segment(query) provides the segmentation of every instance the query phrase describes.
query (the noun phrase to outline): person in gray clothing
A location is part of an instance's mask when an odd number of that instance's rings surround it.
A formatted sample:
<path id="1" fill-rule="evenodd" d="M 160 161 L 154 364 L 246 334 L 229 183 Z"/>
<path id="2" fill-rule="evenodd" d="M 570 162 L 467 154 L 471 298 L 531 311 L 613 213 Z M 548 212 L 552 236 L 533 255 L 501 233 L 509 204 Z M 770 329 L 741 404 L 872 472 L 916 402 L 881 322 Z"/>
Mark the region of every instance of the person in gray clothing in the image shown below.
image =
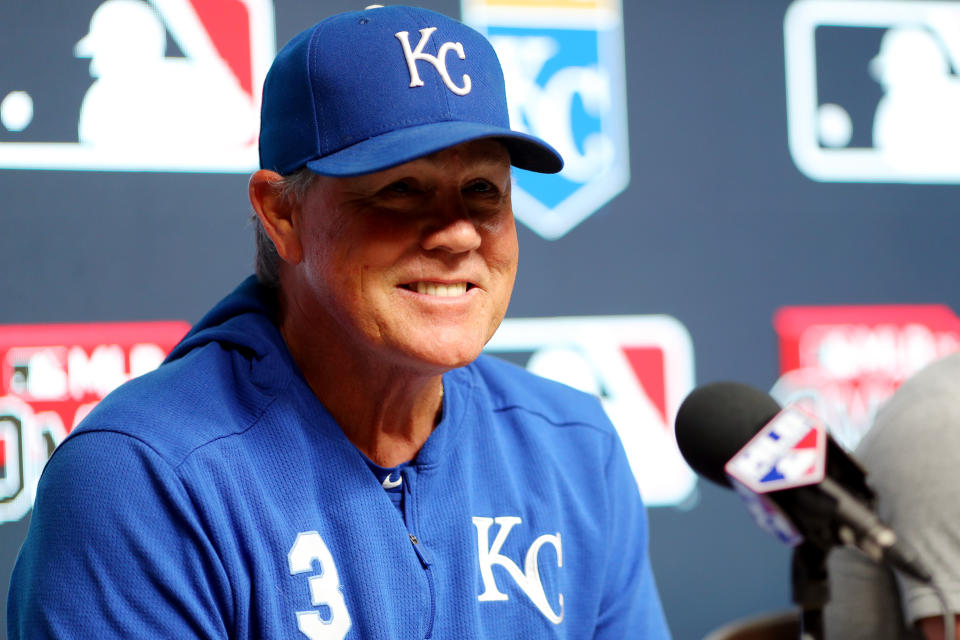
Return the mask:
<path id="1" fill-rule="evenodd" d="M 954 354 L 933 363 L 907 380 L 878 414 L 874 424 L 854 453 L 868 471 L 868 483 L 876 491 L 878 515 L 918 554 L 945 595 L 960 637 L 956 613 L 960 611 L 960 408 L 960 354 Z M 825 630 L 827 639 L 858 640 L 936 640 L 944 637 L 942 607 L 933 588 L 873 562 L 855 550 L 842 548 L 832 551 L 828 563 L 832 599 L 825 609 Z"/>

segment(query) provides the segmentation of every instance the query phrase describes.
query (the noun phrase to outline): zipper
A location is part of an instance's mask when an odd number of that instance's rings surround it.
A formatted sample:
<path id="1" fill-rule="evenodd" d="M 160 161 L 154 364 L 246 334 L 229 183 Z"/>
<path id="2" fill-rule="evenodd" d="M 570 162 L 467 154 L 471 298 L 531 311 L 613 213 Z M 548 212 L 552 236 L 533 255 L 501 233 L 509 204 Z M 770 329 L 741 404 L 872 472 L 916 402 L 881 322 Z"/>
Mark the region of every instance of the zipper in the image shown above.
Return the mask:
<path id="1" fill-rule="evenodd" d="M 413 528 L 413 504 L 410 476 L 407 469 L 403 471 L 404 508 L 404 519 L 408 529 L 408 536 L 414 551 L 423 567 L 428 586 L 430 606 L 426 632 L 424 636 L 425 640 L 431 639 L 433 630 L 436 612 L 436 595 L 433 575 L 431 569 L 433 561 L 431 555 L 424 544 L 409 530 Z"/>
<path id="2" fill-rule="evenodd" d="M 409 537 L 415 551 L 424 569 L 428 585 L 430 601 L 430 611 L 427 629 L 424 638 L 429 640 L 432 636 L 432 631 L 434 622 L 436 602 L 434 582 L 430 566 L 431 562 L 430 556 L 425 547 L 414 534 L 409 533 Z"/>

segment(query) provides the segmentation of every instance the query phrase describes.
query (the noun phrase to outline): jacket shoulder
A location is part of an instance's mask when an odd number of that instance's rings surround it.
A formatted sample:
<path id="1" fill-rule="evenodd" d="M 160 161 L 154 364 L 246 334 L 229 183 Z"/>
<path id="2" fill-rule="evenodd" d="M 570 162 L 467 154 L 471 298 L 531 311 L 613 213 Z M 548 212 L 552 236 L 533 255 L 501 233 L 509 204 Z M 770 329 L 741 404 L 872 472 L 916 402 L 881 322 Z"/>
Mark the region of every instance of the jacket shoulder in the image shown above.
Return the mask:
<path id="1" fill-rule="evenodd" d="M 495 411 L 522 411 L 539 416 L 548 422 L 558 426 L 579 424 L 612 433 L 613 428 L 597 397 L 564 384 L 534 374 L 521 367 L 493 356 L 483 355 L 473 365 L 488 392 Z"/>
<path id="2" fill-rule="evenodd" d="M 73 432 L 71 436 L 106 431 L 123 434 L 143 442 L 175 467 L 195 449 L 218 438 L 241 432 L 256 423 L 274 397 L 274 393 L 257 383 L 250 371 L 254 365 L 248 355 L 212 342 L 192 351 L 182 358 L 163 364 L 156 370 L 129 381 L 105 397 Z"/>

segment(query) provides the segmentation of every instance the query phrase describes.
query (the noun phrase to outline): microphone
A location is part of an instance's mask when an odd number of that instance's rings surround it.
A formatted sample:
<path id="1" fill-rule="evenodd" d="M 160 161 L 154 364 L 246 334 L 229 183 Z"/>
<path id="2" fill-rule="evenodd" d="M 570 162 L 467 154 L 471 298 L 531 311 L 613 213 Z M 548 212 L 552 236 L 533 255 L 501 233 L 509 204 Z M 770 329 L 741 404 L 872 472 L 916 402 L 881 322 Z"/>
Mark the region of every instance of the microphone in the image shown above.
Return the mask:
<path id="1" fill-rule="evenodd" d="M 744 384 L 732 382 L 719 382 L 696 388 L 681 404 L 674 424 L 678 446 L 687 463 L 700 475 L 723 487 L 734 489 L 744 498 L 761 527 L 794 546 L 804 539 L 825 551 L 839 544 L 857 547 L 875 561 L 884 561 L 923 582 L 930 583 L 931 577 L 918 558 L 874 512 L 875 493 L 868 487 L 864 469 L 831 438 L 822 422 L 796 405 L 789 405 L 784 409 L 768 394 Z"/>

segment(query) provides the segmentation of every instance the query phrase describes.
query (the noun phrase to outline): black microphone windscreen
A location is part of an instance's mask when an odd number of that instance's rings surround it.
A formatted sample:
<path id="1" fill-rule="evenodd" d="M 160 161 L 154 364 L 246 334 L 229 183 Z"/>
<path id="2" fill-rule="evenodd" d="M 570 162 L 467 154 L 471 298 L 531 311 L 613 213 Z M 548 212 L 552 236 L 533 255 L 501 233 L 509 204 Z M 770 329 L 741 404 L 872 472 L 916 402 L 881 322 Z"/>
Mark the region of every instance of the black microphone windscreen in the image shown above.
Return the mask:
<path id="1" fill-rule="evenodd" d="M 769 394 L 744 384 L 733 382 L 717 382 L 695 388 L 681 404 L 675 422 L 675 432 L 678 446 L 685 460 L 699 474 L 716 483 L 729 488 L 730 482 L 724 470 L 725 464 L 780 411 L 781 407 Z"/>

